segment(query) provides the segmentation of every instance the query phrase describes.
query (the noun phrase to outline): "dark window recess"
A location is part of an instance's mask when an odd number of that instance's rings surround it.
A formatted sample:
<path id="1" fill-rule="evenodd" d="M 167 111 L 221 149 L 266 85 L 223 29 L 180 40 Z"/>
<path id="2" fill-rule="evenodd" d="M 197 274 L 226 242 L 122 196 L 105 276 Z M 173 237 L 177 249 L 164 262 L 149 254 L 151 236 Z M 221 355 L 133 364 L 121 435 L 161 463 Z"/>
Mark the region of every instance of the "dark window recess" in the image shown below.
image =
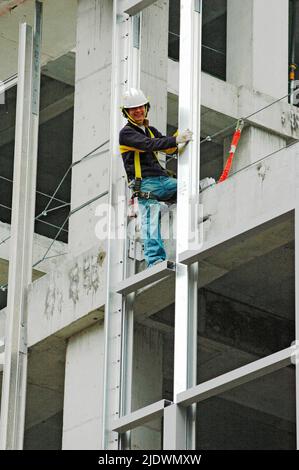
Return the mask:
<path id="1" fill-rule="evenodd" d="M 176 61 L 180 60 L 179 59 L 179 44 L 180 22 L 180 0 L 171 0 L 169 3 L 169 35 L 168 54 L 170 58 Z"/>
<path id="2" fill-rule="evenodd" d="M 202 37 L 202 69 L 203 71 L 223 80 L 226 80 L 226 47 L 227 25 L 227 0 L 203 0 Z M 170 2 L 169 13 L 169 56 L 172 60 L 179 61 L 179 44 L 180 22 L 180 0 L 173 0 Z"/>
<path id="3" fill-rule="evenodd" d="M 44 117 L 39 129 L 39 139 L 37 173 L 36 216 L 42 213 L 61 180 L 72 161 L 73 117 L 73 105 L 61 109 L 60 101 L 73 95 L 74 87 L 46 76 L 42 75 L 41 80 L 41 107 Z M 1 122 L 0 131 L 0 221 L 9 224 L 11 223 L 12 189 L 14 154 L 14 145 L 16 102 L 16 86 L 7 91 L 5 105 L 0 105 L 0 118 Z M 47 214 L 35 222 L 35 233 L 54 239 L 68 214 L 70 208 L 64 204 L 70 203 L 71 178 L 71 171 L 63 182 L 56 195 L 56 200 L 52 201 Z M 68 223 L 66 223 L 58 236 L 59 241 L 68 242 Z M 52 117 L 53 110 L 58 110 Z M 57 207 L 57 210 L 51 210 Z"/>

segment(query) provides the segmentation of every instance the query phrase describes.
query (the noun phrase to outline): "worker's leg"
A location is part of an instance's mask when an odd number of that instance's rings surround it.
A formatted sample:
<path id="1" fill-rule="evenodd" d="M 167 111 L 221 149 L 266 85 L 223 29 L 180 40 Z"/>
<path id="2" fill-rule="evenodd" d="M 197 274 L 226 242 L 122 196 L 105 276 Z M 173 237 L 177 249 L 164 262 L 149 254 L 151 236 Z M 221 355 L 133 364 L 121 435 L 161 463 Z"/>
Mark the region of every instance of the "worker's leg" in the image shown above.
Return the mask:
<path id="1" fill-rule="evenodd" d="M 142 180 L 141 189 L 143 191 L 151 191 L 154 195 L 163 200 L 171 199 L 176 197 L 177 187 L 177 179 L 166 176 L 159 176 L 157 177 L 147 177 Z"/>
<path id="2" fill-rule="evenodd" d="M 142 234 L 144 242 L 144 250 L 145 260 L 148 266 L 152 266 L 157 260 L 166 260 L 166 254 L 161 236 L 160 225 L 160 219 L 161 215 L 160 210 L 160 205 L 158 201 L 154 200 L 139 199 L 139 208 L 141 216 Z"/>
<path id="3" fill-rule="evenodd" d="M 169 177 L 161 177 L 162 182 L 163 186 L 163 198 L 168 199 L 174 199 L 176 198 L 177 190 L 177 181 L 175 178 Z"/>

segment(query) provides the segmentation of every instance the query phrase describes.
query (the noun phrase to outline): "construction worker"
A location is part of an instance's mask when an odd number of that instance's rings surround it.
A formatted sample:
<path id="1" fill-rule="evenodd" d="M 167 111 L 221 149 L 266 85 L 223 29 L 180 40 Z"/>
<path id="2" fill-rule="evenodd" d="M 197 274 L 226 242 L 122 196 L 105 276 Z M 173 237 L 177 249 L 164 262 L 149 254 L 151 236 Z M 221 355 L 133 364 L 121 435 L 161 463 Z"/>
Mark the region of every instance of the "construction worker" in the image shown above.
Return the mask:
<path id="1" fill-rule="evenodd" d="M 125 93 L 123 100 L 122 111 L 128 122 L 119 133 L 119 143 L 124 165 L 127 175 L 129 186 L 133 191 L 133 197 L 138 197 L 138 206 L 141 213 L 142 235 L 144 242 L 144 255 L 148 268 L 166 259 L 166 254 L 161 236 L 160 225 L 161 214 L 159 201 L 167 201 L 176 199 L 177 185 L 176 179 L 168 176 L 167 172 L 160 164 L 156 152 L 161 151 L 171 154 L 177 152 L 177 144 L 186 143 L 192 140 L 192 133 L 189 129 L 175 136 L 164 136 L 156 129 L 150 125 L 147 117 L 150 107 L 149 101 L 141 90 L 132 88 Z"/>

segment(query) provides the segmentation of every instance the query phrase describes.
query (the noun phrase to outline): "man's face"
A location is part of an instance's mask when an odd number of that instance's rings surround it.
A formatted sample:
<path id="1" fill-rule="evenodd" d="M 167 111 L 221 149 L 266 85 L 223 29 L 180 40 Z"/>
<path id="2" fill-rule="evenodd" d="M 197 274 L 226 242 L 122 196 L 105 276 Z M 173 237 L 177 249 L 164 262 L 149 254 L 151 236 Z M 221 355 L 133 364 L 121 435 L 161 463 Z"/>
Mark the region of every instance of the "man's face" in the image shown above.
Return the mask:
<path id="1" fill-rule="evenodd" d="M 128 114 L 129 112 L 130 117 L 132 117 L 137 124 L 142 125 L 144 121 L 145 117 L 145 105 L 137 107 L 128 109 Z"/>

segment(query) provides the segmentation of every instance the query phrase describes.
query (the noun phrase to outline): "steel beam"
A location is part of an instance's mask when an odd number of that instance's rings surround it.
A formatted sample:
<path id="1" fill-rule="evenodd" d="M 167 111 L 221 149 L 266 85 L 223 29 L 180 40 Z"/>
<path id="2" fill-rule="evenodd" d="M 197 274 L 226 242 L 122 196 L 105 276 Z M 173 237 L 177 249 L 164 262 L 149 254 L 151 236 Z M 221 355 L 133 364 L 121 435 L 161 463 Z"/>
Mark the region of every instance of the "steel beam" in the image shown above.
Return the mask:
<path id="1" fill-rule="evenodd" d="M 176 402 L 177 395 L 196 384 L 197 338 L 197 303 L 198 281 L 198 262 L 189 267 L 180 263 L 180 253 L 190 249 L 197 245 L 199 208 L 200 154 L 200 113 L 201 79 L 201 0 L 181 0 L 180 64 L 179 115 L 179 130 L 190 128 L 194 133 L 193 141 L 185 149 L 178 161 L 177 244 L 176 290 L 175 305 L 175 340 L 174 363 L 174 401 Z M 188 410 L 185 417 L 186 425 L 183 431 L 185 436 L 183 440 L 187 449 L 195 449 L 195 410 Z M 176 449 L 176 441 L 174 441 L 171 448 Z M 176 412 L 173 416 L 179 416 Z"/>
<path id="2" fill-rule="evenodd" d="M 25 414 L 27 371 L 27 289 L 32 280 L 32 259 L 34 224 L 37 158 L 40 70 L 40 54 L 42 7 L 41 2 L 36 2 L 36 11 L 34 36 L 32 28 L 25 23 L 20 26 L 17 102 L 14 165 L 14 177 L 11 230 L 11 251 L 9 267 L 7 313 L 5 340 L 5 359 L 2 391 L 0 433 L 0 449 L 22 449 L 23 445 Z"/>
<path id="3" fill-rule="evenodd" d="M 112 425 L 126 407 L 127 396 L 123 396 L 121 378 L 123 374 L 122 368 L 123 362 L 122 354 L 129 344 L 123 336 L 127 334 L 126 323 L 123 316 L 124 308 L 122 296 L 115 292 L 114 286 L 116 282 L 120 282 L 124 279 L 126 252 L 126 218 L 127 214 L 126 197 L 126 180 L 122 166 L 117 158 L 110 158 L 109 186 L 108 242 L 107 269 L 107 278 L 104 327 L 105 327 L 104 390 L 102 449 L 117 450 L 120 444 L 118 434 L 112 430 Z M 113 31 L 112 54 L 110 138 L 111 157 L 119 154 L 119 131 L 122 125 L 123 121 L 120 111 L 121 105 L 121 97 L 127 86 L 129 73 L 128 68 L 128 59 L 130 48 L 130 23 L 126 14 L 119 15 L 118 0 L 113 0 Z"/>
<path id="4" fill-rule="evenodd" d="M 207 399 L 259 378 L 290 365 L 294 354 L 294 349 L 290 347 L 272 355 L 266 357 L 222 375 L 203 383 L 177 395 L 176 403 L 182 406 L 187 407 L 193 404 Z"/>
<path id="5" fill-rule="evenodd" d="M 158 0 L 119 0 L 118 10 L 118 14 L 125 13 L 131 16 L 137 15 L 139 13 L 144 9 L 156 2 Z"/>
<path id="6" fill-rule="evenodd" d="M 151 284 L 156 281 L 161 279 L 175 274 L 175 264 L 168 261 L 164 261 L 156 265 L 126 279 L 118 284 L 116 288 L 116 292 L 123 295 L 127 295 L 138 290 L 143 287 Z"/>
<path id="7" fill-rule="evenodd" d="M 113 426 L 113 431 L 120 433 L 124 433 L 137 427 L 141 426 L 150 421 L 159 417 L 163 417 L 164 409 L 172 403 L 167 400 L 162 400 L 122 417 L 118 420 L 117 420 Z"/>
<path id="8" fill-rule="evenodd" d="M 173 404 L 164 409 L 164 421 L 163 444 L 163 450 L 182 450 L 186 449 L 187 445 L 186 439 L 187 431 L 186 425 L 187 417 L 185 410 L 181 407 L 176 404 Z"/>
<path id="9" fill-rule="evenodd" d="M 133 366 L 134 323 L 134 308 L 136 291 L 123 297 L 122 316 L 122 347 L 121 376 L 120 405 L 120 417 L 131 414 L 132 396 Z M 128 21 L 129 25 L 128 67 L 128 88 L 140 88 L 140 77 L 141 73 L 140 66 L 141 21 L 142 13 L 135 16 L 130 17 Z M 124 260 L 124 271 L 128 278 L 135 275 L 136 267 L 136 258 L 132 259 L 128 256 L 130 240 L 128 234 L 129 230 L 127 230 L 125 259 Z M 131 432 L 129 431 L 121 434 L 120 439 L 120 446 L 122 450 L 127 450 L 131 448 Z M 126 206 L 131 196 L 129 188 L 126 189 Z M 134 219 L 134 236 L 136 232 L 136 219 Z"/>
<path id="10" fill-rule="evenodd" d="M 16 85 L 18 81 L 18 75 L 16 74 L 3 81 L 2 86 L 2 90 L 0 91 L 6 91 Z"/>
<path id="11" fill-rule="evenodd" d="M 296 175 L 295 182 L 296 186 L 295 199 L 295 344 L 295 348 L 299 348 L 299 187 L 298 183 L 299 171 L 299 165 L 298 161 L 299 155 L 299 150 L 296 154 Z M 296 369 L 295 373 L 296 401 L 296 442 L 297 450 L 299 450 L 299 366 L 298 359 L 298 353 L 294 361 Z"/>

